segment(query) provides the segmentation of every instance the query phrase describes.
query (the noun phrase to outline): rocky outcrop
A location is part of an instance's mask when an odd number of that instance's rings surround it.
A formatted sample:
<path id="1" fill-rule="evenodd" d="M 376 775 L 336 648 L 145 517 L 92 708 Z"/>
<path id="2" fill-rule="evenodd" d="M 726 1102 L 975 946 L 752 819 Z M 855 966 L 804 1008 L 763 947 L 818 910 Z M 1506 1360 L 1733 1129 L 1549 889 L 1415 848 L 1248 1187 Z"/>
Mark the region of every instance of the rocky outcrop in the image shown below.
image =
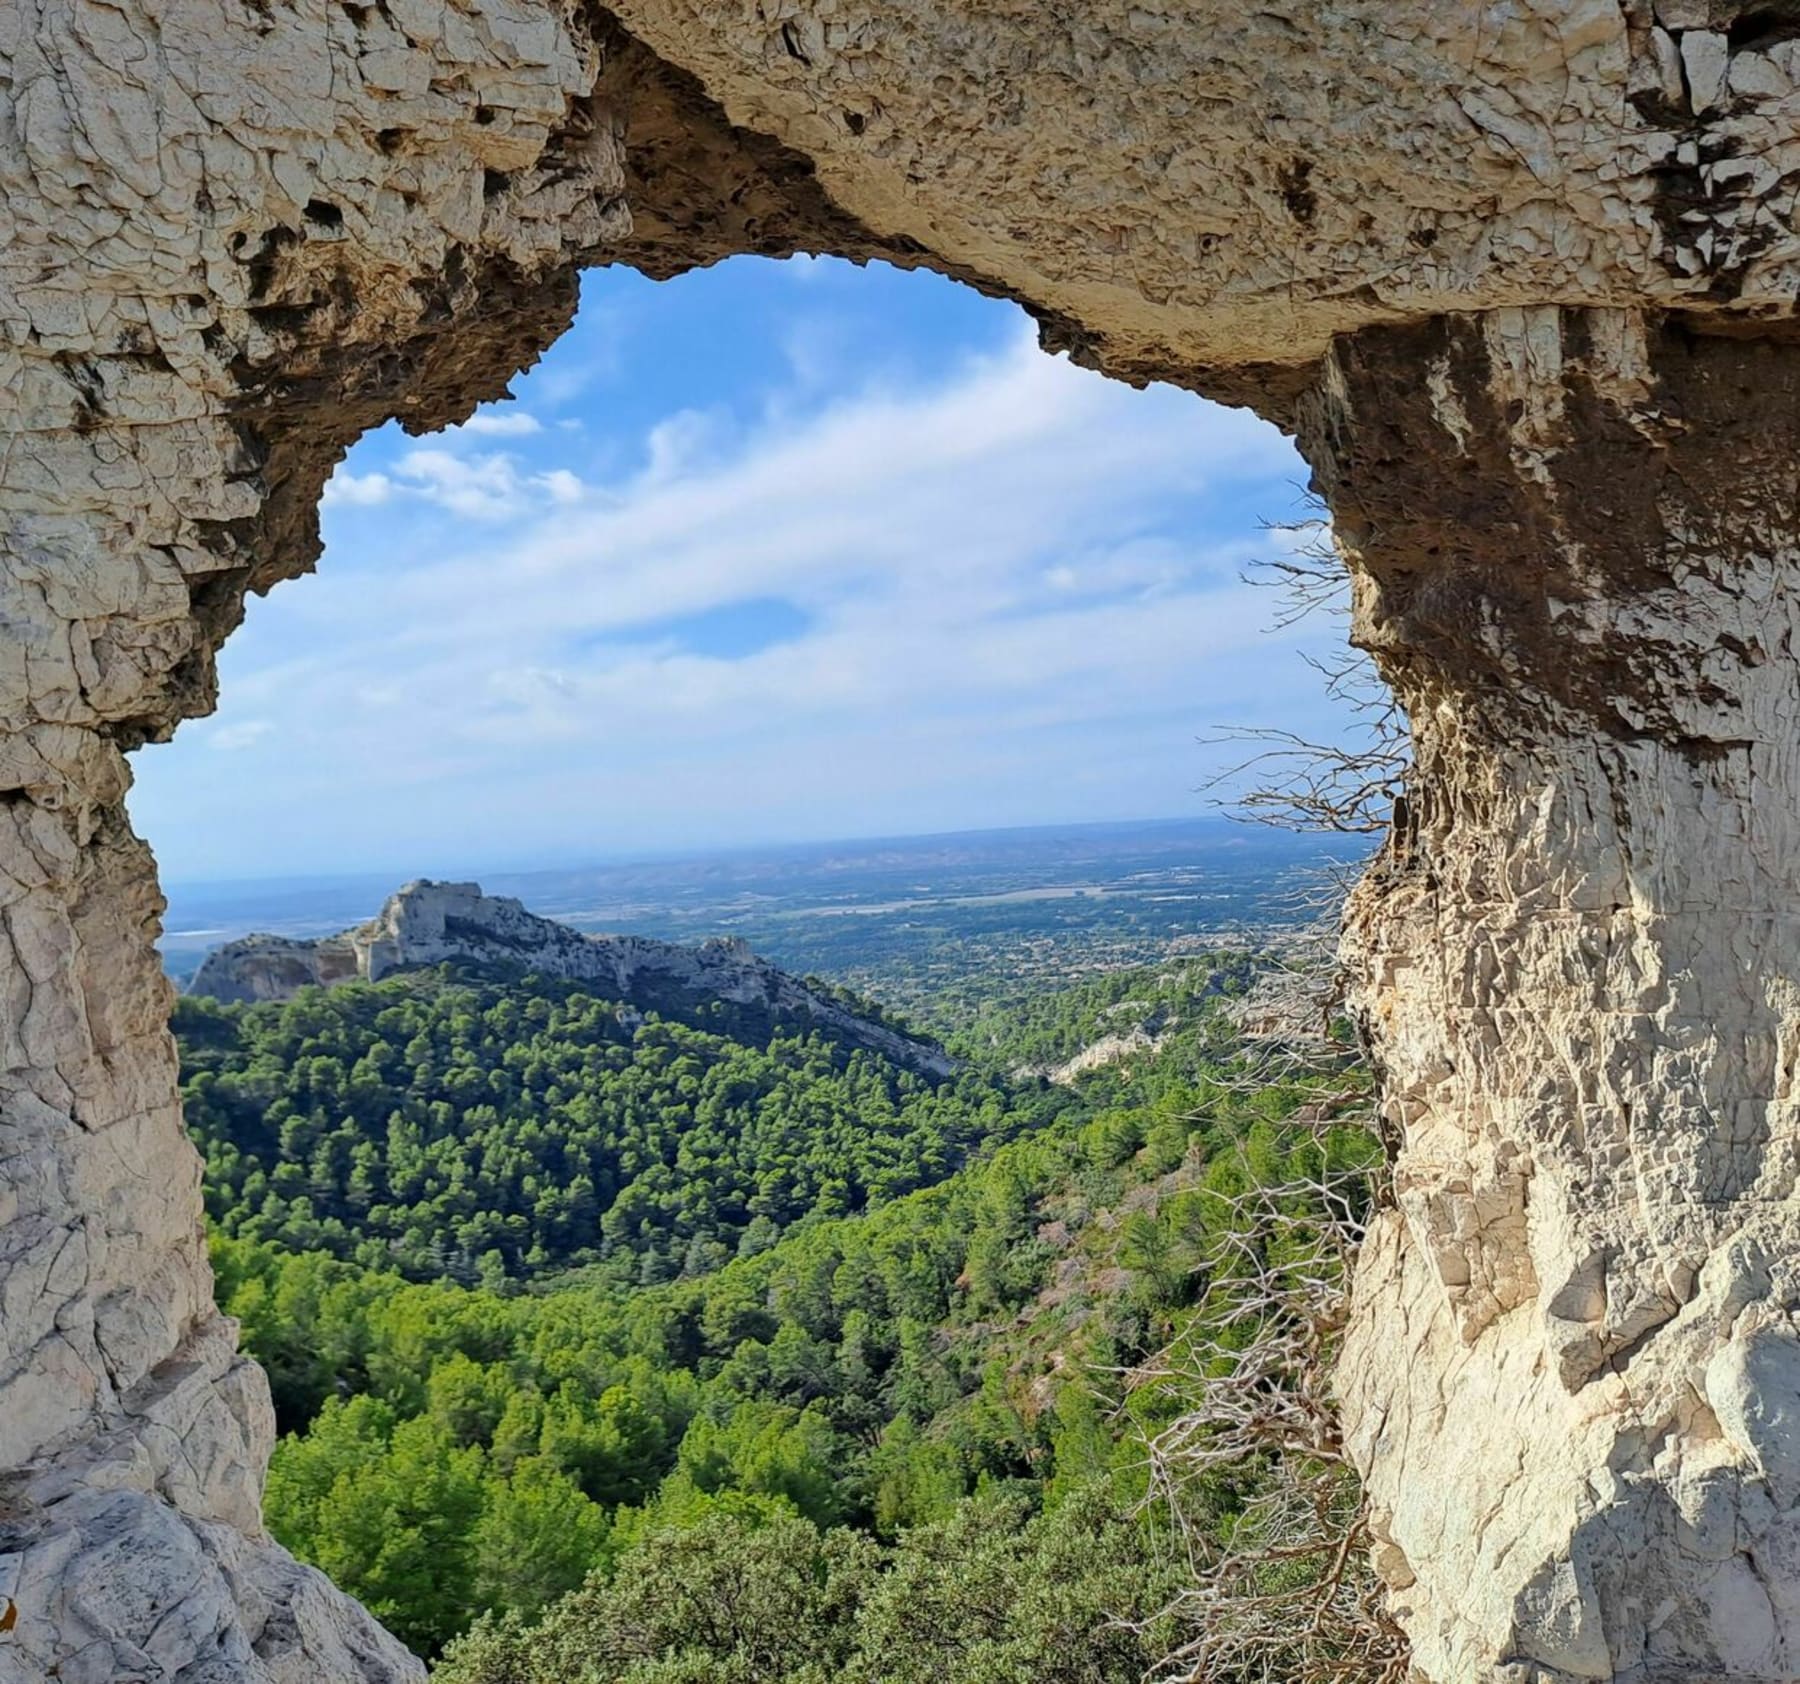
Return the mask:
<path id="1" fill-rule="evenodd" d="M 1356 634 L 1382 664 L 1413 719 L 1420 774 L 1385 852 L 1352 901 L 1345 944 L 1395 1140 L 1397 1208 L 1380 1218 L 1363 1261 L 1341 1391 L 1382 1540 L 1378 1558 L 1430 1679 L 1790 1680 L 1800 1676 L 1800 1204 L 1800 925 L 1800 794 L 1790 770 L 1800 695 L 1794 640 L 1800 605 L 1800 347 L 1696 335 L 1605 312 L 1531 310 L 1358 338 L 1339 349 L 1305 420 L 1356 578 Z"/>
<path id="2" fill-rule="evenodd" d="M 359 952 L 345 934 L 341 936 L 317 939 L 299 939 L 264 933 L 249 934 L 209 953 L 196 971 L 188 992 L 236 1003 L 286 1000 L 306 986 L 328 987 L 345 981 L 369 980 L 366 949 Z"/>
<path id="3" fill-rule="evenodd" d="M 568 324 L 582 263 L 628 261 L 659 277 L 739 251 L 816 250 L 930 266 L 1023 301 L 1052 345 L 1129 380 L 1171 379 L 1297 425 L 1340 523 L 1357 583 L 1357 624 L 1413 715 L 1420 767 L 1390 850 L 1353 908 L 1346 952 L 1396 1146 L 1398 1199 L 1363 1263 L 1344 1396 L 1396 1597 L 1430 1679 L 1790 1680 L 1800 1668 L 1800 1515 L 1792 1094 L 1800 960 L 1795 928 L 1794 390 L 1800 23 L 1786 0 L 1358 0 L 1024 7 L 995 0 L 422 0 L 19 0 L 0 10 L 0 1324 L 0 1679 L 380 1679 L 407 1666 L 362 1616 L 262 1539 L 254 1513 L 267 1403 L 212 1307 L 192 1153 L 180 1132 L 152 860 L 125 820 L 126 752 L 212 705 L 214 653 L 256 591 L 313 564 L 319 488 L 350 440 L 390 416 L 418 431 L 466 416 Z"/>
<path id="4" fill-rule="evenodd" d="M 1128 1029 L 1104 1035 L 1082 1048 L 1066 1060 L 1053 1064 L 1023 1066 L 1014 1074 L 1025 1077 L 1042 1079 L 1059 1086 L 1072 1086 L 1081 1076 L 1143 1053 L 1153 1053 L 1163 1044 L 1164 1035 L 1137 1024 Z"/>
<path id="5" fill-rule="evenodd" d="M 824 991 L 769 964 L 738 939 L 715 938 L 691 947 L 626 935 L 589 935 L 528 912 L 517 899 L 484 895 L 477 884 L 415 881 L 389 898 L 378 916 L 337 936 L 311 941 L 252 934 L 210 953 L 195 974 L 190 991 L 232 1003 L 289 998 L 302 986 L 378 980 L 399 970 L 453 961 L 498 966 L 596 985 L 611 999 L 640 1010 L 685 1011 L 723 1000 L 817 1027 L 845 1044 L 865 1048 L 907 1069 L 937 1077 L 951 1075 L 956 1065 L 940 1048 L 857 1014 Z"/>

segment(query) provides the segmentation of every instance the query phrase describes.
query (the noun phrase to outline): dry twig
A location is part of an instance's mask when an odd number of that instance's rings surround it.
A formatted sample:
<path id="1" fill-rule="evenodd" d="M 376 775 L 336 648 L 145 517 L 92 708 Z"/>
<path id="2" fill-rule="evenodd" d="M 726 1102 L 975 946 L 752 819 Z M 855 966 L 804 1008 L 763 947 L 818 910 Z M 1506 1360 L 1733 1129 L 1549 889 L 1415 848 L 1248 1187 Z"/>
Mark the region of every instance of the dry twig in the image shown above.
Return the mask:
<path id="1" fill-rule="evenodd" d="M 1403 714 L 1367 658 L 1353 649 L 1325 659 L 1306 658 L 1323 679 L 1326 696 L 1344 707 L 1350 723 L 1342 741 L 1324 745 L 1289 731 L 1265 727 L 1225 727 L 1201 739 L 1208 744 L 1235 742 L 1256 745 L 1255 751 L 1206 780 L 1203 792 L 1233 791 L 1220 804 L 1241 821 L 1300 831 L 1375 835 L 1387 830 L 1397 803 L 1404 799 L 1411 768 L 1410 737 Z M 1287 536 L 1286 552 L 1251 567 L 1246 580 L 1273 588 L 1281 602 L 1273 626 L 1283 630 L 1317 612 L 1340 617 L 1346 610 L 1346 576 L 1328 522 L 1321 518 L 1271 528 Z"/>
<path id="2" fill-rule="evenodd" d="M 1272 1187 L 1252 1185 L 1239 1195 L 1203 1268 L 1210 1285 L 1192 1335 L 1169 1348 L 1138 1380 L 1176 1380 L 1196 1401 L 1150 1442 L 1151 1497 L 1179 1531 L 1193 1565 L 1193 1582 L 1167 1610 L 1190 1635 L 1169 1653 L 1153 1677 L 1165 1684 L 1402 1684 L 1408 1670 L 1405 1641 L 1384 1611 L 1382 1589 L 1369 1563 L 1367 1529 L 1357 1480 L 1345 1458 L 1328 1378 L 1344 1319 L 1347 1284 L 1371 1194 L 1362 1171 L 1337 1171 Z M 1206 1523 L 1208 1484 L 1254 1475 L 1255 1488 L 1222 1541 Z"/>

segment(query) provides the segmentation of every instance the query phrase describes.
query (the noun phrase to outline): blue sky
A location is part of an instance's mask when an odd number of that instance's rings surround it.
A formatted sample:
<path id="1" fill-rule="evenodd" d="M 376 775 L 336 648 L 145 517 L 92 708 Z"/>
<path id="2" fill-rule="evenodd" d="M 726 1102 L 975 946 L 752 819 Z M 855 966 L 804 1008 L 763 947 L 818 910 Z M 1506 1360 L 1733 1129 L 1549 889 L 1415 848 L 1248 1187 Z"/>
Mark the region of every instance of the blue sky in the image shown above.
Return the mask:
<path id="1" fill-rule="evenodd" d="M 1272 427 L 1166 387 L 1137 392 L 1040 353 L 1023 313 L 937 278 L 832 261 L 739 259 L 659 286 L 621 269 L 590 274 L 575 328 L 499 403 L 453 431 L 412 440 L 390 426 L 362 440 L 328 489 L 320 572 L 251 602 L 248 621 L 222 652 L 220 710 L 135 757 L 134 818 L 174 880 L 387 869 L 403 874 L 542 865 L 783 841 L 1205 812 L 1197 787 L 1233 754 L 1197 740 L 1217 724 L 1274 724 L 1329 735 L 1339 724 L 1302 655 L 1342 634 L 1329 622 L 1271 632 L 1277 604 L 1239 573 L 1283 544 L 1260 523 L 1302 516 L 1300 460 Z"/>

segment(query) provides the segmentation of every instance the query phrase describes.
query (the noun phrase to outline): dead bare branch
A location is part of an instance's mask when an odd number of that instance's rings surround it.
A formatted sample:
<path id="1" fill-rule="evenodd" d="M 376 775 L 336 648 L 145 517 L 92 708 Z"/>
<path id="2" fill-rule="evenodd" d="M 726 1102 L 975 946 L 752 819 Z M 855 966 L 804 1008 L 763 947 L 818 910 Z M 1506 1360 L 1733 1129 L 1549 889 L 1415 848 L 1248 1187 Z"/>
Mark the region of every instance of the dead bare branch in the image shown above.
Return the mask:
<path id="1" fill-rule="evenodd" d="M 1192 1403 L 1148 1442 L 1149 1504 L 1176 1530 L 1193 1568 L 1191 1583 L 1164 1612 L 1186 1633 L 1152 1673 L 1152 1684 L 1405 1684 L 1410 1656 L 1373 1569 L 1361 1486 L 1344 1450 L 1330 1379 L 1346 1319 L 1349 1283 L 1369 1212 L 1389 1196 L 1382 1153 L 1372 1151 L 1346 1168 L 1322 1149 L 1316 1170 L 1267 1186 L 1242 1162 L 1241 1193 L 1207 1192 L 1227 1207 L 1206 1224 L 1211 1243 L 1197 1265 L 1206 1287 L 1186 1332 L 1127 1383 L 1171 1385 Z M 1224 729 L 1208 740 L 1248 743 L 1255 750 L 1205 786 L 1234 792 L 1220 803 L 1243 821 L 1342 835 L 1385 833 L 1406 799 L 1412 763 L 1407 723 L 1366 657 L 1350 651 L 1316 665 L 1328 694 L 1349 711 L 1350 727 L 1339 744 L 1319 744 L 1275 728 Z M 1295 1124 L 1313 1126 L 1323 1140 L 1347 1122 L 1372 1121 L 1371 1086 L 1344 1017 L 1336 941 L 1345 883 L 1332 877 L 1299 889 L 1310 914 L 1269 945 L 1268 962 L 1234 1015 L 1243 1040 L 1242 1083 L 1249 1090 L 1288 1080 L 1317 1084 Z M 1250 575 L 1278 591 L 1277 627 L 1286 628 L 1313 612 L 1344 613 L 1348 581 L 1328 523 L 1321 518 L 1283 529 L 1284 547 Z"/>
<path id="2" fill-rule="evenodd" d="M 1193 1583 L 1165 1610 L 1188 1633 L 1151 1676 L 1163 1684 L 1403 1684 L 1409 1664 L 1404 1638 L 1385 1613 L 1382 1588 L 1369 1563 L 1369 1540 L 1358 1483 L 1345 1457 L 1328 1377 L 1344 1322 L 1347 1282 L 1372 1196 L 1366 1172 L 1349 1168 L 1221 1196 L 1232 1206 L 1202 1267 L 1209 1285 L 1191 1334 L 1131 1377 L 1135 1384 L 1174 1380 L 1196 1401 L 1149 1442 L 1150 1497 L 1181 1536 L 1194 1567 Z M 1209 1523 L 1208 1486 L 1249 1475 L 1255 1487 L 1222 1539 Z"/>
<path id="3" fill-rule="evenodd" d="M 1348 724 L 1342 741 L 1321 744 L 1290 731 L 1265 727 L 1220 727 L 1199 739 L 1205 744 L 1238 743 L 1257 745 L 1255 751 L 1206 780 L 1200 791 L 1218 794 L 1220 806 L 1241 821 L 1306 832 L 1373 835 L 1385 832 L 1406 792 L 1411 766 L 1410 736 L 1404 717 L 1367 657 L 1347 647 L 1335 656 L 1307 660 L 1322 677 L 1325 694 L 1344 708 Z M 1248 569 L 1245 581 L 1270 587 L 1278 600 L 1273 626 L 1283 630 L 1318 612 L 1341 617 L 1347 610 L 1347 578 L 1328 523 L 1321 518 L 1267 528 L 1286 537 L 1286 549 Z"/>

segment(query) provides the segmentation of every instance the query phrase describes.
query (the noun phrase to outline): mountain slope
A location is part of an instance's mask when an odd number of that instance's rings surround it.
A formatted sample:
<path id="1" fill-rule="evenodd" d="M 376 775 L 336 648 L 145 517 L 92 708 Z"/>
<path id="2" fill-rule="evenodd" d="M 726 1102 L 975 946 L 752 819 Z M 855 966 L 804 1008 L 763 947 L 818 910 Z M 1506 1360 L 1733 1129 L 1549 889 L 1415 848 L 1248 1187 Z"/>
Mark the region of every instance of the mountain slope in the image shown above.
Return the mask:
<path id="1" fill-rule="evenodd" d="M 1231 1196 L 1247 1182 L 1315 1179 L 1327 1160 L 1310 1126 L 1287 1121 L 1314 1096 L 1307 1082 L 1256 1086 L 1230 1032 L 1222 992 L 1193 976 L 1194 1020 L 1163 1045 L 1037 1098 L 1056 1109 L 1027 1132 L 993 1118 L 989 1140 L 1016 1137 L 921 1190 L 830 1221 L 817 1216 L 709 1271 L 637 1289 L 603 1263 L 532 1291 L 471 1289 L 225 1239 L 217 1244 L 221 1299 L 270 1373 L 287 1438 L 274 1461 L 267 1516 L 282 1541 L 332 1571 L 422 1649 L 435 1650 L 483 1608 L 527 1615 L 572 1589 L 539 1632 L 489 1626 L 442 1676 L 459 1684 L 561 1684 L 605 1653 L 620 1684 L 745 1677 L 709 1621 L 672 1615 L 670 1634 L 623 1660 L 611 1647 L 621 1599 L 666 1579 L 667 1557 L 739 1567 L 737 1528 L 805 1518 L 831 1549 L 869 1550 L 868 1533 L 901 1543 L 883 1559 L 899 1597 L 919 1596 L 911 1575 L 934 1563 L 972 1596 L 927 1613 L 909 1602 L 896 1630 L 878 1612 L 838 1611 L 838 1635 L 863 1661 L 786 1651 L 753 1675 L 776 1684 L 1031 1680 L 1069 1684 L 1137 1684 L 1165 1638 L 1141 1626 L 1175 1591 L 1152 1528 L 1106 1522 L 1052 1566 L 1030 1545 L 1097 1501 L 1130 1512 L 1145 1495 L 1144 1439 L 1192 1403 L 1189 1374 L 1146 1357 L 1207 1324 L 1210 1271 L 1195 1266 L 1257 1217 Z M 1259 1473 L 1246 1466 L 1196 1494 L 1206 1526 L 1229 1526 Z M 1082 1035 L 1113 1005 L 1091 986 L 1034 1021 Z M 988 1573 L 965 1546 L 982 1538 L 1008 1556 Z M 394 998 L 423 978 L 327 996 Z M 1329 1150 L 1359 1162 L 1371 1147 L 1348 1133 Z M 958 1081 L 965 1113 L 982 1090 L 972 1073 Z M 1158 978 L 1121 980 L 1138 1002 Z"/>
<path id="2" fill-rule="evenodd" d="M 923 1075 L 946 1077 L 955 1065 L 939 1048 L 848 1008 L 830 994 L 761 960 L 740 940 L 716 939 L 688 947 L 630 935 L 587 935 L 527 911 L 517 899 L 484 895 L 478 884 L 412 881 L 388 899 L 378 916 L 335 936 L 311 940 L 252 934 L 210 953 L 196 973 L 189 992 L 231 1004 L 290 999 L 305 985 L 332 986 L 356 980 L 375 982 L 399 970 L 450 962 L 498 965 L 596 986 L 606 998 L 646 1011 L 690 1010 L 714 999 L 764 1009 L 779 1017 L 815 1023 L 830 1034 Z"/>
<path id="3" fill-rule="evenodd" d="M 660 1010 L 609 997 L 610 987 L 466 961 L 422 966 L 251 1006 L 185 995 L 175 1011 L 187 1125 L 205 1155 L 207 1212 L 222 1231 L 428 1277 L 496 1281 L 597 1263 L 618 1283 L 646 1284 L 709 1270 L 809 1217 L 842 1216 L 945 1179 L 978 1150 L 1036 1129 L 1073 1103 L 1066 1093 L 1014 1085 L 973 1067 L 943 1079 L 883 1055 L 848 1008 L 807 1016 L 713 995 Z"/>

